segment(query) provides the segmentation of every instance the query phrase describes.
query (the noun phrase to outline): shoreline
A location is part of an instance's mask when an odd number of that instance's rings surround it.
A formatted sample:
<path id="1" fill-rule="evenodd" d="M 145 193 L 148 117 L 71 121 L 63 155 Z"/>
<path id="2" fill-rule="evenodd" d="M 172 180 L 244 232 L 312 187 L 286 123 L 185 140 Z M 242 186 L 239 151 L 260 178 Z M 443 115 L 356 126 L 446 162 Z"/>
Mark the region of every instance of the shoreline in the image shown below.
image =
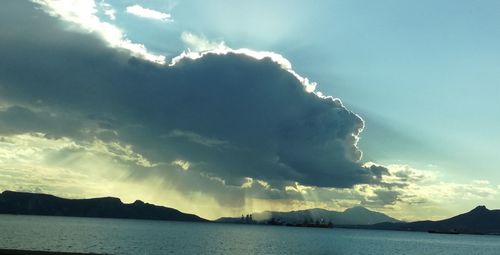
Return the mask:
<path id="1" fill-rule="evenodd" d="M 0 255 L 102 255 L 104 254 L 88 253 L 67 252 L 51 251 L 45 251 L 29 250 L 9 249 L 0 249 Z"/>

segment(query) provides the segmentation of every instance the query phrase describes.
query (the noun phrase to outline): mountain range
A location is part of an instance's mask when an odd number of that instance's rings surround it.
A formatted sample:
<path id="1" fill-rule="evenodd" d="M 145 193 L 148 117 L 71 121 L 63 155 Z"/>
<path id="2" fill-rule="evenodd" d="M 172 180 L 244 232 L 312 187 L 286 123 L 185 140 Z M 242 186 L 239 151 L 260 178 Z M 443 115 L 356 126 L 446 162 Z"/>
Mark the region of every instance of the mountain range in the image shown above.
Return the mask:
<path id="1" fill-rule="evenodd" d="M 100 218 L 116 218 L 139 219 L 161 220 L 184 221 L 206 222 L 206 220 L 195 215 L 183 213 L 175 209 L 146 203 L 138 200 L 130 204 L 123 204 L 119 198 L 109 197 L 86 199 L 67 199 L 45 194 L 41 194 L 7 191 L 0 193 L 0 214 L 44 215 L 49 216 L 99 217 Z"/>
<path id="2" fill-rule="evenodd" d="M 319 225 L 323 226 L 328 223 L 332 223 L 334 227 L 410 231 L 426 231 L 434 233 L 500 234 L 500 210 L 490 210 L 483 206 L 479 206 L 468 212 L 446 219 L 435 221 L 429 221 L 403 222 L 380 213 L 358 206 L 341 212 L 322 209 L 313 209 L 285 212 L 276 212 L 268 211 L 240 217 L 229 217 L 221 218 L 215 221 L 222 223 L 254 223 L 278 225 L 295 225 L 302 226 Z M 57 197 L 52 195 L 21 192 L 5 191 L 0 194 L 0 214 L 42 215 L 51 216 L 65 216 L 137 219 L 210 222 L 196 215 L 183 213 L 175 209 L 146 203 L 139 200 L 129 204 L 122 203 L 121 199 L 110 197 L 83 199 L 69 199 Z"/>
<path id="3" fill-rule="evenodd" d="M 314 222 L 331 222 L 335 225 L 370 225 L 385 222 L 390 222 L 395 223 L 400 221 L 378 212 L 372 211 L 361 206 L 357 206 L 341 212 L 337 211 L 332 211 L 319 208 L 286 212 L 277 212 L 269 211 L 252 214 L 252 220 L 258 223 L 263 223 L 271 220 L 281 222 L 285 224 L 299 224 L 305 221 Z M 240 218 L 233 218 L 225 217 L 217 220 L 217 222 L 232 223 L 238 223 L 243 220 Z"/>

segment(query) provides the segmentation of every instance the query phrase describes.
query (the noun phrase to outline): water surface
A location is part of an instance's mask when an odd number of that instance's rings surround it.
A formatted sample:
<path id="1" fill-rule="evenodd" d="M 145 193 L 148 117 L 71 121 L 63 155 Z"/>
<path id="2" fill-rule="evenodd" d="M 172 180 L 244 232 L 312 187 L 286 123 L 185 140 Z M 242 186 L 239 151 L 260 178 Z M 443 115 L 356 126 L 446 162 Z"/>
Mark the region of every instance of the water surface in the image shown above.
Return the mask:
<path id="1" fill-rule="evenodd" d="M 83 218 L 0 215 L 0 248 L 101 253 L 114 254 L 261 254 L 330 254 L 335 255 L 350 254 L 407 254 L 411 255 L 438 254 L 455 254 L 460 255 L 483 254 L 500 254 L 500 236 L 446 235 L 411 232 L 368 230 L 302 228 L 274 226 L 239 225 L 227 224 L 171 222 L 163 221 Z"/>

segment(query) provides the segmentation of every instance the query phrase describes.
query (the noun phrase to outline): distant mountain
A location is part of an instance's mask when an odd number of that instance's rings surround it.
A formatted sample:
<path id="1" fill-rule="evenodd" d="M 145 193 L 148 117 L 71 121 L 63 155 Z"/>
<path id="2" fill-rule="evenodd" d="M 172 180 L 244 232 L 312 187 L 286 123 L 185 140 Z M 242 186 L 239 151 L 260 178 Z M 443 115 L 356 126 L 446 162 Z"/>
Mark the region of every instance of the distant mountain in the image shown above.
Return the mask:
<path id="1" fill-rule="evenodd" d="M 438 233 L 457 233 L 480 234 L 500 234 L 500 210 L 490 210 L 483 206 L 479 206 L 468 212 L 451 218 L 438 221 L 420 221 L 408 223 L 383 223 L 370 226 L 369 228 L 379 229 L 394 230 L 419 231 L 426 231 Z"/>
<path id="2" fill-rule="evenodd" d="M 51 195 L 19 192 L 5 191 L 0 194 L 0 214 L 44 215 L 51 216 L 97 217 L 108 218 L 145 219 L 156 220 L 187 221 L 203 222 L 208 221 L 193 214 L 186 214 L 174 209 L 146 203 L 138 200 L 130 204 L 123 204 L 120 199 L 112 197 L 85 199 L 65 199 Z"/>
<path id="3" fill-rule="evenodd" d="M 390 217 L 382 213 L 372 211 L 360 206 L 345 210 L 344 212 L 332 211 L 318 208 L 313 209 L 285 212 L 272 212 L 268 211 L 259 213 L 252 214 L 252 219 L 258 223 L 266 222 L 272 220 L 288 224 L 299 224 L 305 221 L 314 222 L 331 222 L 335 225 L 368 225 L 385 222 L 399 222 L 398 220 Z M 235 218 L 225 217 L 217 220 L 217 222 L 234 223 L 239 223 L 245 221 L 240 218 Z"/>

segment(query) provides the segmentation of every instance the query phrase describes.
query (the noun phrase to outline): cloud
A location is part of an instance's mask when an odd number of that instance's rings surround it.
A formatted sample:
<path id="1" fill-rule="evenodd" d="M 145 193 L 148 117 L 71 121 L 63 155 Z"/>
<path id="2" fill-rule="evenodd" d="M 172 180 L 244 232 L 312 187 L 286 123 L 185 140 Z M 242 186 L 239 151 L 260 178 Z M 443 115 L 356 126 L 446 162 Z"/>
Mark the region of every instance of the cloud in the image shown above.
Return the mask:
<path id="1" fill-rule="evenodd" d="M 179 62 L 186 59 L 196 60 L 208 54 L 211 55 L 223 55 L 232 54 L 243 55 L 259 60 L 267 59 L 279 65 L 283 69 L 291 74 L 300 82 L 307 92 L 313 93 L 322 98 L 329 98 L 337 104 L 342 105 L 340 99 L 329 96 L 324 96 L 320 91 L 315 91 L 316 87 L 316 83 L 311 81 L 307 78 L 300 75 L 293 70 L 290 62 L 280 54 L 274 52 L 262 51 L 255 51 L 250 49 L 244 48 L 236 49 L 232 49 L 226 46 L 224 42 L 220 42 L 218 47 L 208 51 L 190 51 L 181 53 L 179 56 L 172 58 L 170 66 L 174 66 Z M 203 37 L 199 37 L 195 36 L 196 39 L 195 42 L 202 41 L 203 43 Z M 208 42 L 209 44 L 213 44 L 213 42 Z"/>
<path id="2" fill-rule="evenodd" d="M 189 170 L 190 164 L 191 166 L 190 162 L 182 160 L 176 160 L 172 162 L 172 165 L 175 165 L 181 167 L 181 169 L 185 170 L 185 171 Z"/>
<path id="3" fill-rule="evenodd" d="M 111 23 L 101 21 L 96 15 L 98 10 L 94 1 L 64 0 L 33 0 L 33 2 L 39 4 L 43 9 L 51 15 L 59 18 L 72 24 L 77 25 L 73 29 L 77 31 L 84 31 L 97 34 L 106 41 L 109 46 L 122 49 L 129 51 L 132 55 L 137 56 L 156 63 L 165 63 L 165 56 L 149 52 L 143 44 L 135 43 L 128 39 L 120 29 Z M 114 18 L 114 12 L 105 5 L 103 6 L 105 14 Z"/>
<path id="4" fill-rule="evenodd" d="M 99 1 L 99 5 L 106 16 L 111 20 L 116 20 L 116 10 L 108 3 L 107 3 L 103 0 L 100 3 Z"/>
<path id="5" fill-rule="evenodd" d="M 0 34 L 0 99 L 0 134 L 6 138 L 36 134 L 37 140 L 60 141 L 77 144 L 75 148 L 61 150 L 55 155 L 46 149 L 31 163 L 36 164 L 43 160 L 48 164 L 37 172 L 56 165 L 57 160 L 65 161 L 64 170 L 75 169 L 80 173 L 101 177 L 98 171 L 121 176 L 118 180 L 141 183 L 152 178 L 161 187 L 160 191 L 179 194 L 185 198 L 198 201 L 211 198 L 228 208 L 241 208 L 251 199 L 332 199 L 327 197 L 353 191 L 326 191 L 333 188 L 340 190 L 358 185 L 382 185 L 389 172 L 378 166 L 365 166 L 360 163 L 362 153 L 356 145 L 364 125 L 360 117 L 346 108 L 339 99 L 322 95 L 314 89 L 315 84 L 297 74 L 288 60 L 279 54 L 241 49 L 220 48 L 204 52 L 187 52 L 172 60 L 169 66 L 153 60 L 146 54 L 137 54 L 119 43 L 109 43 L 115 40 L 124 40 L 123 34 L 95 18 L 95 5 L 85 5 L 81 12 L 60 2 L 35 1 L 52 15 L 48 16 L 33 5 L 13 0 L 0 10 L 0 30 L 9 32 Z M 24 165 L 17 156 L 10 165 Z M 106 28 L 116 32 L 111 41 Z M 345 200 L 353 199 L 346 195 Z"/>
<path id="6" fill-rule="evenodd" d="M 198 36 L 192 33 L 188 32 L 182 32 L 181 36 L 181 40 L 188 46 L 188 49 L 194 51 L 198 52 L 209 51 L 219 49 L 224 49 L 228 48 L 225 43 L 225 42 L 222 41 L 218 42 L 208 40 L 206 37 L 202 36 Z"/>
<path id="7" fill-rule="evenodd" d="M 154 10 L 142 7 L 142 6 L 135 4 L 136 5 L 128 6 L 126 9 L 127 12 L 134 15 L 145 18 L 157 20 L 162 21 L 173 21 L 170 14 L 161 12 Z"/>
<path id="8" fill-rule="evenodd" d="M 200 135 L 193 132 L 178 130 L 172 130 L 168 135 L 163 137 L 164 138 L 183 138 L 190 142 L 195 143 L 209 147 L 220 146 L 228 144 L 228 142 L 226 141 L 208 137 L 204 137 Z"/>

